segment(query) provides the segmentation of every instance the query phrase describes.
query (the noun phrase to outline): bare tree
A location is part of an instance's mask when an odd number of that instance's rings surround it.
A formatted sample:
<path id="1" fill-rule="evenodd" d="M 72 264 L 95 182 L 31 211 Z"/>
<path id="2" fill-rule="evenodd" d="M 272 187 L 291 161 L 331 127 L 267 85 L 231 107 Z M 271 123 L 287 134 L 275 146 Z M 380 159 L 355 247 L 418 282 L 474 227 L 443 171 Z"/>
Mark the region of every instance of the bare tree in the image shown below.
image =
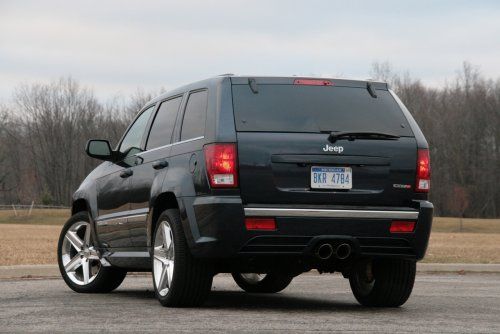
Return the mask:
<path id="1" fill-rule="evenodd" d="M 6 183 L 8 175 L 7 161 L 6 142 L 5 138 L 7 134 L 6 133 L 6 126 L 8 123 L 8 115 L 4 107 L 0 105 L 0 192 L 6 192 Z"/>
<path id="2" fill-rule="evenodd" d="M 24 85 L 17 89 L 15 93 L 15 101 L 21 114 L 20 118 L 25 132 L 25 155 L 32 163 L 38 179 L 38 187 L 40 191 L 51 197 L 55 203 L 68 203 L 71 191 L 94 163 L 88 160 L 82 153 L 83 144 L 86 138 L 92 137 L 95 133 L 94 123 L 99 120 L 102 108 L 91 92 L 81 87 L 72 78 L 64 78 L 48 85 L 38 84 L 28 86 Z"/>
<path id="3" fill-rule="evenodd" d="M 393 87 L 415 117 L 425 133 L 431 148 L 433 176 L 431 197 L 439 214 L 447 215 L 459 213 L 466 216 L 474 216 L 493 217 L 497 216 L 500 205 L 499 188 L 496 182 L 500 175 L 499 145 L 500 93 L 498 81 L 487 80 L 482 77 L 478 69 L 466 63 L 453 82 L 440 89 L 426 87 L 418 80 L 414 80 L 407 74 L 401 75 L 393 73 L 389 64 L 374 64 L 373 74 L 379 78 L 390 81 Z M 465 201 L 457 201 L 457 197 L 469 199 L 464 206 Z M 461 202 L 463 207 L 457 208 Z M 460 194 L 456 193 L 459 188 Z"/>

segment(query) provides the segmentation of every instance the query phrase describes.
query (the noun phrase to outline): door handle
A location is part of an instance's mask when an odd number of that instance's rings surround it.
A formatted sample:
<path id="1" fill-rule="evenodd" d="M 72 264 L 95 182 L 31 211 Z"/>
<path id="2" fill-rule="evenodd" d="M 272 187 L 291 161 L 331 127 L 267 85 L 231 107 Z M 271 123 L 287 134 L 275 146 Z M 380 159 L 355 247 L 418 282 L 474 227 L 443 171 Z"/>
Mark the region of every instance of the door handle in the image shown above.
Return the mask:
<path id="1" fill-rule="evenodd" d="M 162 160 L 158 161 L 152 164 L 152 167 L 157 170 L 162 169 L 166 167 L 168 167 L 168 162 L 165 160 Z"/>
<path id="2" fill-rule="evenodd" d="M 120 177 L 123 178 L 127 178 L 133 175 L 133 173 L 132 169 L 127 169 L 125 170 L 120 173 Z"/>

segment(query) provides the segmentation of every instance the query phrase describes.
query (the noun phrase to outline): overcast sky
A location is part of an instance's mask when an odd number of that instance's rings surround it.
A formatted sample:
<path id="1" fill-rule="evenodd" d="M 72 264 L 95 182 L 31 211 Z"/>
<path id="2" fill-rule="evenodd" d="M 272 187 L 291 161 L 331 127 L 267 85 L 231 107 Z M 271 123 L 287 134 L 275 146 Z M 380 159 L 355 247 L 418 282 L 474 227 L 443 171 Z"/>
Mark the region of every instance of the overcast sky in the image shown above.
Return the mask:
<path id="1" fill-rule="evenodd" d="M 103 1 L 47 1 L 0 0 L 0 100 L 7 100 L 16 86 L 24 82 L 43 82 L 69 75 L 95 90 L 96 95 L 103 99 L 133 93 L 140 87 L 146 90 L 169 89 L 185 83 L 224 73 L 267 75 L 328 75 L 368 79 L 373 61 L 389 61 L 396 70 L 408 70 L 412 76 L 420 78 L 427 84 L 440 85 L 454 76 L 464 60 L 477 65 L 486 77 L 500 78 L 500 1 L 314 1 L 253 1 Z"/>

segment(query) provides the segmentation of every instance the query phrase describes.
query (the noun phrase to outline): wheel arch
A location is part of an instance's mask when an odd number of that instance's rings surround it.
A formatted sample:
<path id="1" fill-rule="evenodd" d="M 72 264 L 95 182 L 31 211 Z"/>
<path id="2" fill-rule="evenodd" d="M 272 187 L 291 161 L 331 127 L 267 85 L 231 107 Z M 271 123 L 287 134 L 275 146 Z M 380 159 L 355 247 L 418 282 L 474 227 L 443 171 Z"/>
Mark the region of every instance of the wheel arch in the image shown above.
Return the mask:
<path id="1" fill-rule="evenodd" d="M 86 199 L 82 198 L 81 198 L 74 200 L 72 203 L 71 210 L 71 214 L 73 215 L 79 212 L 86 211 L 90 214 L 90 209 Z"/>

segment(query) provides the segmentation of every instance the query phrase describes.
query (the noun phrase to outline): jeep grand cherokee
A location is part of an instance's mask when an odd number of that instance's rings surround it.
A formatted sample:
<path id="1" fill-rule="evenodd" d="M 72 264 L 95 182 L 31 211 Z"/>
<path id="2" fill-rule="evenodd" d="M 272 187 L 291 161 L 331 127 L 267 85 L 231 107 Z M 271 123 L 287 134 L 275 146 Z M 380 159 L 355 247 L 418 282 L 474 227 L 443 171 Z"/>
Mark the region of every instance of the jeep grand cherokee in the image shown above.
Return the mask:
<path id="1" fill-rule="evenodd" d="M 199 306 L 209 293 L 214 274 L 231 273 L 242 290 L 254 293 L 274 293 L 285 289 L 296 275 L 315 269 L 322 273 L 340 272 L 347 278 L 356 299 L 366 306 L 400 306 L 409 298 L 415 278 L 416 262 L 424 257 L 431 228 L 433 205 L 427 201 L 430 184 L 430 162 L 428 145 L 420 129 L 404 105 L 385 83 L 351 80 L 286 77 L 247 77 L 226 75 L 190 84 L 164 94 L 147 103 L 129 127 L 114 151 L 106 140 L 89 140 L 86 149 L 87 155 L 105 161 L 87 176 L 73 197 L 72 216 L 63 228 L 58 246 L 58 257 L 61 274 L 68 286 L 78 292 L 108 292 L 118 287 L 128 271 L 152 271 L 155 295 L 164 306 Z"/>

